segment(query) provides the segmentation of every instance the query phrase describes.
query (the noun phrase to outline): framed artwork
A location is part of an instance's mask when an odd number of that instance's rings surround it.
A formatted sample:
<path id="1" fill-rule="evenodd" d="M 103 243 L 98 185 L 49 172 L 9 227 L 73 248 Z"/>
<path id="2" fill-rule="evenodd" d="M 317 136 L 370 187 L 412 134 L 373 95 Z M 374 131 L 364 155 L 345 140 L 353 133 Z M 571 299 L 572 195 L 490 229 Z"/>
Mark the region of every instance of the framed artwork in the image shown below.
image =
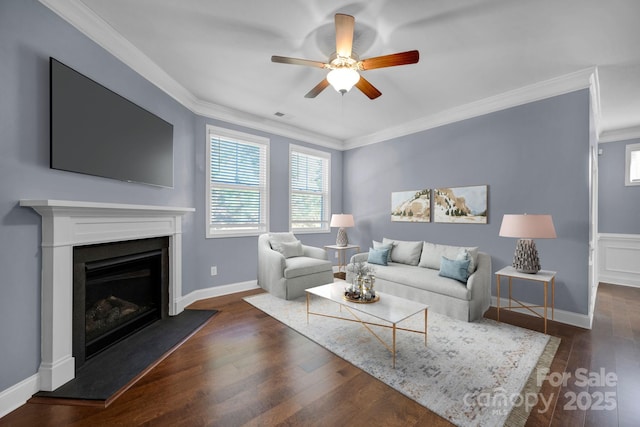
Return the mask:
<path id="1" fill-rule="evenodd" d="M 392 192 L 391 197 L 391 222 L 430 222 L 431 208 L 430 189 L 425 189 L 421 190 Z"/>
<path id="2" fill-rule="evenodd" d="M 481 186 L 474 186 L 447 188 L 440 188 L 434 189 L 434 222 L 441 223 L 460 223 L 487 224 L 487 192 L 488 186 L 483 185 Z"/>

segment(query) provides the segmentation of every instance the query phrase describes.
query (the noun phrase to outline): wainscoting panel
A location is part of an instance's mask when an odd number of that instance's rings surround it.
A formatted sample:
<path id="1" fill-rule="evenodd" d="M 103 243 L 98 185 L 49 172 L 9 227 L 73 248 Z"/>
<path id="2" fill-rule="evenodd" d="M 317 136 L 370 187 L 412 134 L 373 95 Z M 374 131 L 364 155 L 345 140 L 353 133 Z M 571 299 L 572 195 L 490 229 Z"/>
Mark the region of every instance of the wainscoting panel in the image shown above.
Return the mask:
<path id="1" fill-rule="evenodd" d="M 599 281 L 609 283 L 627 286 L 640 287 L 640 235 L 634 234 L 611 234 L 601 233 L 598 240 L 599 248 Z"/>

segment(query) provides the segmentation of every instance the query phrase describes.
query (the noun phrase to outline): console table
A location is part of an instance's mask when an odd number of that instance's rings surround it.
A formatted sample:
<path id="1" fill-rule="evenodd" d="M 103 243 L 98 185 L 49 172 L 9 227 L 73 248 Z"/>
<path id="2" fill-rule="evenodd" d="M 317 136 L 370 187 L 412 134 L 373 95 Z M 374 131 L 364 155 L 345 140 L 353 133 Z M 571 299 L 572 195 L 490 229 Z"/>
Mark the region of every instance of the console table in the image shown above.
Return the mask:
<path id="1" fill-rule="evenodd" d="M 334 273 L 334 277 L 339 278 L 344 280 L 346 277 L 347 253 L 348 250 L 353 249 L 357 252 L 361 251 L 360 250 L 360 246 L 356 245 L 349 244 L 345 246 L 331 245 L 325 245 L 324 248 L 326 250 L 333 250 L 337 251 L 338 257 L 338 272 Z"/>
<path id="2" fill-rule="evenodd" d="M 548 284 L 551 283 L 551 319 L 554 320 L 555 277 L 556 271 L 540 270 L 538 273 L 532 274 L 518 272 L 515 268 L 508 266 L 496 272 L 497 310 L 497 321 L 500 322 L 500 281 L 501 277 L 508 277 L 509 297 L 508 295 L 509 303 L 505 309 L 511 310 L 515 308 L 525 308 L 535 315 L 544 319 L 544 333 L 547 334 L 547 328 L 548 288 Z M 512 297 L 512 279 L 514 278 L 537 282 L 543 284 L 544 294 L 544 305 L 532 305 L 526 304 Z M 543 308 L 543 315 L 533 309 L 536 308 Z M 512 307 L 512 301 L 516 302 L 518 306 Z"/>

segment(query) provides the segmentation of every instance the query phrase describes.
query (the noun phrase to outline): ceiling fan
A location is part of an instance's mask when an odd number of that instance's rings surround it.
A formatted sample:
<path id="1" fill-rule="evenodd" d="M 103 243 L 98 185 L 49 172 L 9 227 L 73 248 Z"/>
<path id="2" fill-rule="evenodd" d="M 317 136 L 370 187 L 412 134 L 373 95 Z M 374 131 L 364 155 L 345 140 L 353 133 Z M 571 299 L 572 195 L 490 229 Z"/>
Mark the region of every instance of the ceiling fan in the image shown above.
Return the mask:
<path id="1" fill-rule="evenodd" d="M 368 97 L 374 99 L 380 96 L 381 92 L 359 74 L 363 71 L 401 65 L 413 64 L 419 62 L 419 52 L 415 50 L 381 56 L 360 60 L 356 53 L 352 51 L 354 33 L 355 17 L 344 14 L 335 14 L 336 40 L 336 52 L 325 62 L 279 56 L 271 56 L 271 62 L 316 67 L 330 70 L 326 77 L 305 95 L 306 98 L 314 98 L 330 85 L 343 95 L 351 89 L 354 85 Z"/>

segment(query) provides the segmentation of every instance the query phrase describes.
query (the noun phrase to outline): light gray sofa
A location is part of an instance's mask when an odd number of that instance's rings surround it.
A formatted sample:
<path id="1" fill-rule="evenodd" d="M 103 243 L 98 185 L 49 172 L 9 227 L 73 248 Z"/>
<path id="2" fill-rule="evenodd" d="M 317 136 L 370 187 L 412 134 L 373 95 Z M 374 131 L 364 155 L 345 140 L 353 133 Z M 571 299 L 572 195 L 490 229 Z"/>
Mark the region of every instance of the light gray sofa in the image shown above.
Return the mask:
<path id="1" fill-rule="evenodd" d="M 435 244 L 427 242 L 410 242 L 387 239 L 383 239 L 382 243 L 374 242 L 374 248 L 392 245 L 388 265 L 366 263 L 374 268 L 375 282 L 375 290 L 429 304 L 429 310 L 465 321 L 473 321 L 481 318 L 490 305 L 491 279 L 491 257 L 474 247 L 470 248 Z M 443 256 L 454 260 L 463 249 L 471 260 L 469 267 L 470 274 L 466 283 L 440 275 L 441 261 Z M 351 259 L 347 271 L 347 280 L 350 284 L 354 278 L 354 263 L 368 260 L 369 252 L 356 254 Z"/>
<path id="2" fill-rule="evenodd" d="M 305 289 L 330 283 L 334 281 L 332 264 L 327 258 L 327 254 L 324 249 L 301 244 L 293 233 L 269 233 L 258 236 L 258 285 L 275 296 L 289 300 L 297 298 L 305 294 Z"/>

